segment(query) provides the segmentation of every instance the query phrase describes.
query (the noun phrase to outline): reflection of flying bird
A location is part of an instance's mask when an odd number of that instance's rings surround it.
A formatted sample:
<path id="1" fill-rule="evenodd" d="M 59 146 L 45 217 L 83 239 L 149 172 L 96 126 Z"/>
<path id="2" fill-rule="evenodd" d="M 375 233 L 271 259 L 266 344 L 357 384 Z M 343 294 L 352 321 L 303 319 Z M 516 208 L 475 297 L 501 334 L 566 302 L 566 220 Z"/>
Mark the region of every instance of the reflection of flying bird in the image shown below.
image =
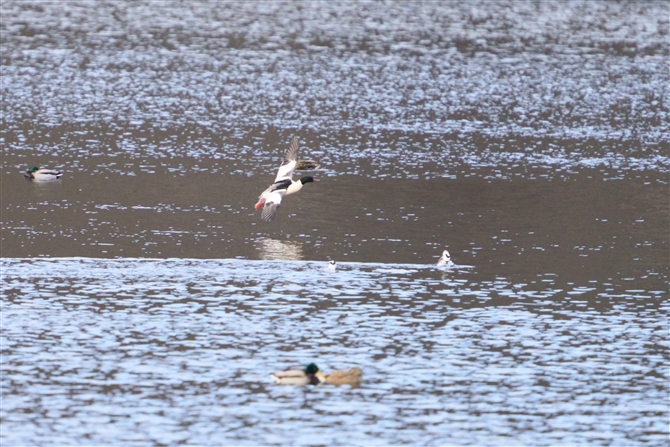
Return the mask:
<path id="1" fill-rule="evenodd" d="M 260 237 L 254 244 L 257 250 L 259 250 L 260 258 L 266 260 L 301 260 L 303 257 L 303 252 L 302 243 L 294 241 L 283 240 L 283 241 L 265 237 Z"/>
<path id="2" fill-rule="evenodd" d="M 41 169 L 38 167 L 34 166 L 25 171 L 24 177 L 31 180 L 42 181 L 48 181 L 58 179 L 63 175 L 60 171 L 53 170 L 47 169 Z"/>
<path id="3" fill-rule="evenodd" d="M 306 183 L 319 181 L 310 176 L 305 176 L 296 181 L 291 178 L 294 170 L 298 162 L 297 158 L 299 147 L 299 140 L 295 136 L 291 141 L 283 162 L 279 169 L 274 183 L 261 194 L 255 208 L 258 209 L 263 206 L 261 217 L 263 221 L 269 221 L 273 220 L 284 196 L 298 192 L 302 187 Z"/>

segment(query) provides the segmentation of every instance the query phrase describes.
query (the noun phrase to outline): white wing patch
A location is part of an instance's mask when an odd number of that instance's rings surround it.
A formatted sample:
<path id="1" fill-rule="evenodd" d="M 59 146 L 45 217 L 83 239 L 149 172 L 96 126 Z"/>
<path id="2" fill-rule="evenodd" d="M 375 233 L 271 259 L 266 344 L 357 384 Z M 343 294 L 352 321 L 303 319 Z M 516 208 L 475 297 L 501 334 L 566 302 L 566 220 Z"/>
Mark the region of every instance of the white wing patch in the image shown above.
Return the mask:
<path id="1" fill-rule="evenodd" d="M 276 177 L 275 182 L 283 178 L 291 178 L 292 175 L 297 163 L 297 159 L 299 148 L 299 141 L 298 137 L 293 137 L 290 144 L 286 154 L 283 162 L 279 169 Z"/>

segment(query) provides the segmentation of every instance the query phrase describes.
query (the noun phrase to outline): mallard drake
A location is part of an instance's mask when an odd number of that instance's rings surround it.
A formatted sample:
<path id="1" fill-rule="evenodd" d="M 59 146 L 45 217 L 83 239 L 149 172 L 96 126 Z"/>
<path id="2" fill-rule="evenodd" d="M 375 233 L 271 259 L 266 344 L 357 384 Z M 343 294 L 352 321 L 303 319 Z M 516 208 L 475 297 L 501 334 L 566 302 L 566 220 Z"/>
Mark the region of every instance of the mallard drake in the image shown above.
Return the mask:
<path id="1" fill-rule="evenodd" d="M 348 370 L 337 370 L 325 375 L 325 383 L 336 385 L 345 385 L 358 386 L 361 382 L 363 374 L 361 368 L 355 367 Z"/>
<path id="2" fill-rule="evenodd" d="M 287 370 L 273 373 L 269 376 L 274 380 L 276 384 L 289 385 L 298 385 L 302 386 L 310 384 L 317 385 L 325 381 L 325 377 L 314 363 L 310 363 L 303 370 L 297 369 Z"/>
<path id="3" fill-rule="evenodd" d="M 437 263 L 437 267 L 443 269 L 448 268 L 453 266 L 454 264 L 451 259 L 451 257 L 448 251 L 444 250 L 442 254 Z"/>
<path id="4" fill-rule="evenodd" d="M 254 209 L 258 209 L 263 206 L 261 217 L 263 221 L 270 221 L 274 219 L 284 196 L 298 192 L 305 183 L 320 181 L 310 176 L 305 176 L 296 181 L 291 178 L 294 170 L 297 164 L 297 156 L 299 148 L 299 140 L 295 136 L 291 141 L 283 162 L 278 171 L 275 181 L 260 195 L 257 203 Z"/>
<path id="5" fill-rule="evenodd" d="M 24 177 L 31 180 L 42 181 L 47 181 L 59 179 L 63 174 L 59 171 L 47 169 L 42 169 L 38 167 L 34 166 L 25 171 Z"/>

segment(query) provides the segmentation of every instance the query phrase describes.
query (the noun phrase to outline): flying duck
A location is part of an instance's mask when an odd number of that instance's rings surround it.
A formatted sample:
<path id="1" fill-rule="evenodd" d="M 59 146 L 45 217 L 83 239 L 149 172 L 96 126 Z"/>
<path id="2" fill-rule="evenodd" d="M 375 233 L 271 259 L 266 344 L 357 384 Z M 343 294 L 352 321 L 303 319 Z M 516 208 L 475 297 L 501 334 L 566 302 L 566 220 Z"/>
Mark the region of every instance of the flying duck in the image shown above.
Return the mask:
<path id="1" fill-rule="evenodd" d="M 296 181 L 291 178 L 298 161 L 297 156 L 299 148 L 299 141 L 297 137 L 293 137 L 290 144 L 282 164 L 279 169 L 274 183 L 269 187 L 260 195 L 257 203 L 255 209 L 263 208 L 261 215 L 262 220 L 267 222 L 274 219 L 284 196 L 298 192 L 302 187 L 306 183 L 319 181 L 310 176 L 305 176 Z"/>
<path id="2" fill-rule="evenodd" d="M 303 369 L 299 369 L 287 370 L 273 373 L 269 376 L 274 380 L 276 384 L 289 385 L 298 385 L 302 386 L 310 384 L 315 385 L 325 382 L 325 377 L 319 370 L 316 364 L 311 363 Z"/>
<path id="3" fill-rule="evenodd" d="M 38 167 L 34 166 L 25 171 L 24 177 L 27 179 L 39 181 L 47 181 L 59 179 L 63 174 L 59 171 L 47 169 L 42 169 Z"/>

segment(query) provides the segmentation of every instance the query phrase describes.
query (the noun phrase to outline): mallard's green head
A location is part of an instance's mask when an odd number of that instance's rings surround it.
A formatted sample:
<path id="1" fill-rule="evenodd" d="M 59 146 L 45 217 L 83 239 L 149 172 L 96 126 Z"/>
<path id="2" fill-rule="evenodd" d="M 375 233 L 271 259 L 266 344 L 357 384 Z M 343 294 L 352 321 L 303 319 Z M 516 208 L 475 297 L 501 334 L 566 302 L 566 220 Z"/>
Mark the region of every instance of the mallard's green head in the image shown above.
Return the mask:
<path id="1" fill-rule="evenodd" d="M 33 173 L 39 170 L 39 167 L 33 166 L 34 167 L 30 167 L 27 171 L 29 173 Z"/>
<path id="2" fill-rule="evenodd" d="M 305 367 L 303 371 L 306 373 L 304 374 L 313 375 L 315 374 L 320 371 L 317 365 L 313 363 L 311 363 Z"/>
<path id="3" fill-rule="evenodd" d="M 319 369 L 317 365 L 313 363 L 311 363 L 305 367 L 303 371 L 307 376 L 311 377 L 310 382 L 311 384 L 316 385 L 320 383 L 324 383 L 326 381 L 326 377 L 324 375 Z"/>

